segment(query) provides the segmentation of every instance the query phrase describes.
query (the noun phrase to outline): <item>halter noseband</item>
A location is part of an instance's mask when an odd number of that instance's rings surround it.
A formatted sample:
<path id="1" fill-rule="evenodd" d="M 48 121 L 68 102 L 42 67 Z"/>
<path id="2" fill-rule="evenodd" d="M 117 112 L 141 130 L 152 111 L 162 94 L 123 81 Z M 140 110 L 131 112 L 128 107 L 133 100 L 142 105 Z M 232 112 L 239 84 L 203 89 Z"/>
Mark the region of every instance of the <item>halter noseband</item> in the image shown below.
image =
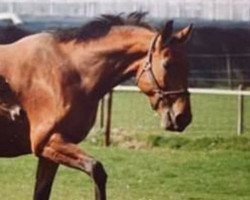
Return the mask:
<path id="1" fill-rule="evenodd" d="M 138 76 L 136 83 L 138 85 L 140 79 L 144 72 L 146 72 L 149 78 L 153 84 L 155 88 L 154 91 L 157 94 L 158 98 L 154 108 L 155 109 L 157 108 L 160 101 L 164 99 L 164 97 L 166 97 L 172 95 L 190 95 L 190 94 L 187 89 L 183 89 L 167 91 L 163 90 L 159 83 L 158 82 L 154 74 L 152 69 L 153 65 L 152 62 L 153 58 L 153 54 L 155 47 L 156 42 L 159 36 L 159 34 L 157 34 L 152 40 L 148 51 L 146 60 L 145 64 L 143 68 Z"/>

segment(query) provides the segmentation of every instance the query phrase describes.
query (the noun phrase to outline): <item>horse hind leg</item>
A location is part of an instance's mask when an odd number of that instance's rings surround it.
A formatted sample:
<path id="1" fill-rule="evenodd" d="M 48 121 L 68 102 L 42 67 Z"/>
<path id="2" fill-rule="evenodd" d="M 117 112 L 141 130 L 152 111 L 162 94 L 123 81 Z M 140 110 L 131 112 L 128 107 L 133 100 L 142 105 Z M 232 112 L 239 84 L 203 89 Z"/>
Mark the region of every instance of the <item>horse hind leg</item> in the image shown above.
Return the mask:
<path id="1" fill-rule="evenodd" d="M 29 124 L 27 119 L 26 116 L 21 116 L 23 117 L 19 120 L 13 121 L 4 117 L 0 115 L 0 157 L 14 157 L 22 155 L 31 153 L 31 144 L 29 134 Z"/>
<path id="2" fill-rule="evenodd" d="M 101 162 L 95 160 L 92 156 L 88 155 L 84 152 L 76 145 L 63 140 L 59 134 L 54 134 L 49 141 L 44 147 L 41 153 L 41 156 L 54 162 L 60 164 L 73 168 L 77 169 L 84 172 L 91 177 L 95 184 L 95 200 L 106 200 L 106 187 L 107 175 Z"/>

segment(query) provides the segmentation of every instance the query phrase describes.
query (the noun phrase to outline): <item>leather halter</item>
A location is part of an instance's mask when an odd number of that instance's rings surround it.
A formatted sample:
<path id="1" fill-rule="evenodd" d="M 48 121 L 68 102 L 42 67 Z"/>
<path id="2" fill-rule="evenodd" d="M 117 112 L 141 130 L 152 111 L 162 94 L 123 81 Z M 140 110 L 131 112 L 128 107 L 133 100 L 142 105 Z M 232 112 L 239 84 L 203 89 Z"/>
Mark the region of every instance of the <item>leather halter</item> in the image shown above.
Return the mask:
<path id="1" fill-rule="evenodd" d="M 155 88 L 154 91 L 155 93 L 158 97 L 156 103 L 153 108 L 156 109 L 158 106 L 160 101 L 161 101 L 171 95 L 184 95 L 189 96 L 190 94 L 187 89 L 172 90 L 168 91 L 163 90 L 156 78 L 154 73 L 152 69 L 153 67 L 152 61 L 153 59 L 153 54 L 155 47 L 156 42 L 159 36 L 159 34 L 157 34 L 152 40 L 147 55 L 145 64 L 143 68 L 139 74 L 137 79 L 136 84 L 138 85 L 140 79 L 144 72 L 147 73 L 148 76 Z"/>

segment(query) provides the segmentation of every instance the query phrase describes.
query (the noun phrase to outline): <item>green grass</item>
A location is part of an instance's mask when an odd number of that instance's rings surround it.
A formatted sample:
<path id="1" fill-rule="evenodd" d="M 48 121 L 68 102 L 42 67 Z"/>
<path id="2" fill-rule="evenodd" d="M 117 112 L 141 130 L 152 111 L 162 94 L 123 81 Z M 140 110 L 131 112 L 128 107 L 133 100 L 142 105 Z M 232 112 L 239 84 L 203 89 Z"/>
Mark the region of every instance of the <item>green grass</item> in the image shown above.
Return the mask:
<path id="1" fill-rule="evenodd" d="M 103 138 L 98 119 L 96 126 L 82 146 L 87 151 L 102 161 L 109 175 L 108 186 L 108 200 L 250 200 L 250 120 L 250 102 L 249 97 L 245 99 L 245 119 L 243 136 L 236 136 L 236 111 L 237 97 L 228 96 L 192 95 L 192 102 L 194 118 L 193 122 L 183 134 L 178 135 L 159 129 L 159 117 L 151 110 L 145 97 L 136 93 L 120 93 L 114 95 L 112 130 L 112 146 L 108 148 L 101 147 Z M 36 159 L 32 156 L 26 156 L 13 159 L 0 159 L 0 200 L 31 200 L 32 196 L 35 177 Z M 93 185 L 89 178 L 84 174 L 78 171 L 64 167 L 61 167 L 55 181 L 52 193 L 51 200 L 93 200 Z"/>
<path id="2" fill-rule="evenodd" d="M 191 96 L 193 118 L 193 122 L 186 130 L 184 133 L 190 137 L 194 138 L 201 137 L 231 137 L 236 135 L 237 131 L 237 97 L 228 95 L 215 95 L 195 94 Z M 113 100 L 112 127 L 114 132 L 121 132 L 134 135 L 145 135 L 158 134 L 173 135 L 169 132 L 166 132 L 159 127 L 160 120 L 158 115 L 151 110 L 147 98 L 142 94 L 131 92 L 115 92 Z M 244 115 L 244 134 L 248 136 L 250 133 L 250 97 L 245 97 L 244 106 L 245 110 Z M 100 126 L 97 119 L 97 123 L 96 127 Z"/>
<path id="3" fill-rule="evenodd" d="M 107 148 L 85 144 L 84 148 L 104 163 L 106 169 L 109 175 L 108 187 L 108 200 L 196 200 L 200 199 L 205 200 L 246 200 L 250 199 L 250 151 L 225 150 L 215 150 L 203 151 L 191 150 L 187 151 L 181 150 L 173 150 L 166 148 L 160 148 L 136 150 L 126 149 L 115 147 Z M 31 199 L 33 189 L 36 161 L 32 156 L 28 156 L 15 159 L 1 159 L 0 172 L 1 177 L 0 186 L 0 192 L 1 200 L 27 200 Z M 93 191 L 92 184 L 88 177 L 84 174 L 75 170 L 61 167 L 57 177 L 55 183 L 52 193 L 52 200 L 79 200 L 84 199 L 88 200 L 93 199 Z"/>
<path id="4" fill-rule="evenodd" d="M 147 141 L 148 146 L 155 147 L 165 147 L 171 149 L 193 150 L 203 150 L 201 151 L 208 150 L 233 150 L 250 151 L 250 138 L 244 137 L 225 137 L 227 138 L 219 137 L 205 137 L 194 139 L 190 139 L 186 137 L 174 137 L 154 136 L 154 135 L 148 137 L 148 143 Z"/>

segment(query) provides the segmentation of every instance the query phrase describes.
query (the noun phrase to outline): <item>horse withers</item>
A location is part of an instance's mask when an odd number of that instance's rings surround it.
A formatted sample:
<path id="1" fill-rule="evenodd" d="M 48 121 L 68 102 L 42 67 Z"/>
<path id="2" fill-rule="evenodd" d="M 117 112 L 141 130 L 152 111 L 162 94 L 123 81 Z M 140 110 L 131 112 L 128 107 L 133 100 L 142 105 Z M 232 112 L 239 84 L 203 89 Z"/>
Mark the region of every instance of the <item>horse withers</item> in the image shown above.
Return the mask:
<path id="1" fill-rule="evenodd" d="M 8 147 L 14 150 L 3 153 L 4 149 L 0 149 L 0 154 L 8 157 L 32 153 L 39 158 L 34 196 L 34 200 L 48 200 L 55 175 L 60 164 L 83 171 L 92 178 L 95 184 L 95 200 L 106 200 L 106 188 L 107 175 L 102 164 L 77 146 L 87 135 L 94 124 L 99 100 L 116 85 L 131 77 L 135 77 L 137 85 L 148 98 L 153 109 L 160 114 L 162 128 L 172 131 L 183 131 L 191 121 L 192 116 L 187 81 L 188 66 L 185 54 L 185 43 L 191 33 L 192 25 L 173 33 L 173 21 L 168 21 L 162 31 L 156 30 L 143 21 L 144 13 L 132 13 L 126 17 L 109 15 L 105 15 L 88 23 L 81 27 L 40 33 L 28 36 L 12 44 L 0 46 L 0 75 L 7 79 L 19 103 L 25 111 L 28 121 L 29 128 L 18 134 L 23 137 L 15 141 L 22 143 L 17 153 L 15 144 Z"/>

